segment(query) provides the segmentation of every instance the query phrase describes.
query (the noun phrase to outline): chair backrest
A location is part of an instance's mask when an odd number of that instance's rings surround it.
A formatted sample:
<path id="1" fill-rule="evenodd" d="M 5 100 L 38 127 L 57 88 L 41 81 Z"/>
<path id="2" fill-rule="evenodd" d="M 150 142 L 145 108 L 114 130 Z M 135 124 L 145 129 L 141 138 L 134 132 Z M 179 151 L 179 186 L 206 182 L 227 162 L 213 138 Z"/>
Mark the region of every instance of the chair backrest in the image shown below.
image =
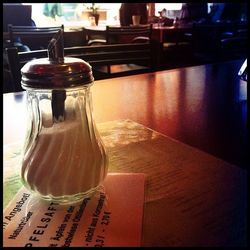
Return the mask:
<path id="1" fill-rule="evenodd" d="M 193 37 L 193 46 L 196 51 L 204 51 L 217 52 L 219 48 L 220 43 L 220 39 L 223 33 L 234 33 L 235 31 L 235 27 L 234 23 L 228 23 L 223 22 L 219 23 L 195 23 L 194 22 L 192 31 Z"/>
<path id="2" fill-rule="evenodd" d="M 14 47 L 16 42 L 19 40 L 23 44 L 29 47 L 31 49 L 29 50 L 46 49 L 47 47 L 49 42 L 55 33 L 57 33 L 59 29 L 64 29 L 63 25 L 55 27 L 44 27 L 24 26 L 14 26 L 10 24 L 9 23 L 8 29 L 9 33 L 10 45 L 12 47 Z"/>
<path id="3" fill-rule="evenodd" d="M 220 41 L 220 57 L 223 59 L 234 59 L 245 58 L 247 55 L 247 43 L 248 45 L 247 37 L 241 36 L 240 35 L 236 36 L 222 39 Z"/>
<path id="4" fill-rule="evenodd" d="M 151 47 L 149 43 L 130 43 L 128 44 L 114 44 L 90 46 L 83 46 L 68 48 L 64 49 L 65 56 L 77 57 L 82 59 L 88 62 L 92 67 L 106 65 L 128 64 L 135 63 L 143 63 L 141 62 L 147 63 L 148 67 L 151 68 Z"/>
<path id="5" fill-rule="evenodd" d="M 152 28 L 152 24 L 146 24 L 144 25 L 140 25 L 136 26 L 130 25 L 132 26 L 106 26 L 106 41 L 108 44 L 117 43 L 128 43 L 133 42 L 137 39 L 140 39 L 140 41 L 144 41 L 146 42 L 151 40 Z"/>
<path id="6" fill-rule="evenodd" d="M 147 66 L 141 69 L 135 70 L 134 73 L 148 72 L 152 70 L 152 54 L 151 45 L 148 43 L 131 43 L 127 44 L 111 44 L 107 45 L 85 46 L 81 46 L 68 48 L 64 48 L 64 56 L 71 57 L 76 57 L 84 60 L 90 64 L 94 70 L 97 65 L 98 66 L 106 66 L 122 64 L 142 63 Z M 13 92 L 24 90 L 21 87 L 21 74 L 20 70 L 24 64 L 33 59 L 47 57 L 47 50 L 40 50 L 23 52 L 19 52 L 15 46 L 11 48 L 6 48 L 7 55 L 9 68 L 14 87 Z M 117 72 L 114 74 L 109 74 L 109 72 L 104 75 L 98 75 L 97 71 L 93 70 L 93 74 L 95 79 L 102 79 L 112 77 L 127 75 L 133 73 L 133 72 Z"/>

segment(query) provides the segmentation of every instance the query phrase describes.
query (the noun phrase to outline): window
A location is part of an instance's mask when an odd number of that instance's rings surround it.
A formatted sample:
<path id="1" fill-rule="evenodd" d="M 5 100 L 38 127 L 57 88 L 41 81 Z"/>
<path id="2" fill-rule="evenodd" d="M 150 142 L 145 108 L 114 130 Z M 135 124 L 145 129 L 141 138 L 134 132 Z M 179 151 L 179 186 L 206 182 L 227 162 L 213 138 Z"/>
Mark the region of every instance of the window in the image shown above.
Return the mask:
<path id="1" fill-rule="evenodd" d="M 159 16 L 159 11 L 161 11 L 165 8 L 167 11 L 167 17 L 170 18 L 176 18 L 174 17 L 179 16 L 182 6 L 182 3 L 155 3 L 155 16 Z"/>
<path id="2" fill-rule="evenodd" d="M 88 14 L 91 3 L 56 3 L 53 5 L 60 5 L 62 12 L 62 16 L 58 16 L 54 17 L 46 16 L 43 14 L 44 8 L 45 3 L 29 3 L 29 5 L 32 5 L 32 18 L 38 27 L 47 26 L 55 26 L 59 25 L 64 24 L 65 27 L 70 26 L 80 26 L 89 25 Z M 119 24 L 119 10 L 122 3 L 96 3 L 96 7 L 97 7 L 100 14 L 100 18 L 99 23 L 100 25 L 105 24 L 103 25 L 110 24 Z M 27 2 L 22 4 L 28 4 Z M 52 4 L 53 3 L 47 3 Z"/>

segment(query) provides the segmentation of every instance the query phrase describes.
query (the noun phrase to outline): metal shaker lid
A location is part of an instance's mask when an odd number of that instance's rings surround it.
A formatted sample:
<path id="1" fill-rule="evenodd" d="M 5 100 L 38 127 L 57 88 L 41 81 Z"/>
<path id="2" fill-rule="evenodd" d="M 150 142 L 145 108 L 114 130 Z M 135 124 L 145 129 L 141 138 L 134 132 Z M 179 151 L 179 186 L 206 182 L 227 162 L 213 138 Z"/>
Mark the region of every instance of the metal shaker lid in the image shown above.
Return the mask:
<path id="1" fill-rule="evenodd" d="M 92 73 L 92 67 L 88 63 L 81 59 L 70 57 L 64 57 L 63 38 L 63 31 L 61 28 L 52 39 L 48 46 L 48 58 L 34 59 L 24 65 L 21 70 L 22 78 L 21 83 L 23 88 L 53 89 L 73 87 L 86 85 L 92 83 L 94 80 Z"/>

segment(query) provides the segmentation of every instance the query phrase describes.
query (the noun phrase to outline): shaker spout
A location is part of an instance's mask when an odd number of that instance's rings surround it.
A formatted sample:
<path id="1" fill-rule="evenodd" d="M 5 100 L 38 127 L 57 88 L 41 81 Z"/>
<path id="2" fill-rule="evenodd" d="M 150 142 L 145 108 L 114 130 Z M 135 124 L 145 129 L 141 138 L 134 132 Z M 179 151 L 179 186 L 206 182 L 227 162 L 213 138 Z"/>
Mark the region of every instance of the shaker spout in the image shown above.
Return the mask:
<path id="1" fill-rule="evenodd" d="M 50 62 L 55 63 L 63 63 L 64 61 L 64 56 L 63 35 L 63 29 L 60 29 L 51 40 L 48 45 L 48 57 Z M 66 92 L 63 88 L 62 90 L 52 90 L 52 104 L 51 102 L 54 123 L 55 122 L 60 122 L 64 121 L 64 114 L 65 110 L 64 103 L 66 96 Z"/>
<path id="2" fill-rule="evenodd" d="M 63 63 L 64 61 L 64 50 L 63 33 L 63 29 L 60 29 L 49 42 L 47 50 L 48 50 L 48 55 L 49 61 L 57 63 Z"/>

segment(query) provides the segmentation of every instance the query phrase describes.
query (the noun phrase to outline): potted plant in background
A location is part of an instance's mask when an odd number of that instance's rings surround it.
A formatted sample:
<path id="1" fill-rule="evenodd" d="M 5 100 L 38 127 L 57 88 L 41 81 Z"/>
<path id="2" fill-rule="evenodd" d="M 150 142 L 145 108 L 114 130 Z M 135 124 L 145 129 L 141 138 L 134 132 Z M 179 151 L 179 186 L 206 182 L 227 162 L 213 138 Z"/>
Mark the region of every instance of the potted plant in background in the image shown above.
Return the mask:
<path id="1" fill-rule="evenodd" d="M 91 10 L 91 13 L 90 11 L 89 16 L 93 16 L 95 19 L 96 26 L 97 25 L 98 25 L 100 13 L 99 15 L 98 11 L 98 7 L 94 4 L 96 3 L 92 3 L 90 7 L 87 8 Z"/>

